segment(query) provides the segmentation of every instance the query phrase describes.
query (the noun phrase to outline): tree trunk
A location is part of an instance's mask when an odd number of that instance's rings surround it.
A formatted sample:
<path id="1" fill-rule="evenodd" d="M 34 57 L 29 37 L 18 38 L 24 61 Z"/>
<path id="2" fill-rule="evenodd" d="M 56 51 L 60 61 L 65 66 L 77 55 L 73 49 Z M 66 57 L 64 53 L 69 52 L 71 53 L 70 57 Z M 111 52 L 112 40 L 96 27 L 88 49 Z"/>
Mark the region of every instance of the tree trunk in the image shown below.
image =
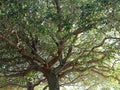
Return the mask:
<path id="1" fill-rule="evenodd" d="M 27 85 L 27 90 L 34 90 L 34 87 L 32 83 L 30 82 L 28 82 Z"/>
<path id="2" fill-rule="evenodd" d="M 47 75 L 46 75 L 48 83 L 49 90 L 60 90 L 59 83 L 58 79 L 55 73 L 53 72 L 55 71 L 51 71 L 47 72 Z"/>

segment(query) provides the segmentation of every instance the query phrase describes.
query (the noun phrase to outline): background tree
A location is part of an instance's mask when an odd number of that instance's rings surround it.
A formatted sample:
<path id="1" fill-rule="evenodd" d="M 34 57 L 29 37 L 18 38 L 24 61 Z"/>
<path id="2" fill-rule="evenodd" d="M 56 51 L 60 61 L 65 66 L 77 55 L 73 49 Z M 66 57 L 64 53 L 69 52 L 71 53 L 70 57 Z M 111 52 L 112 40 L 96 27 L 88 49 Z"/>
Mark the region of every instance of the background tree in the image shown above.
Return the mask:
<path id="1" fill-rule="evenodd" d="M 32 72 L 23 77 L 1 77 L 0 80 L 0 88 L 3 88 L 8 87 L 8 90 L 10 90 L 9 87 L 15 88 L 18 87 L 21 89 L 22 88 L 26 90 L 34 90 L 34 88 L 40 84 L 41 84 L 40 86 L 42 87 L 42 84 L 41 82 L 45 81 L 44 77 L 43 79 L 43 76 L 36 72 Z"/>
<path id="2" fill-rule="evenodd" d="M 106 78 L 113 78 L 119 82 L 119 57 L 119 39 L 120 41 L 119 33 L 120 25 L 119 21 L 120 11 L 119 9 L 120 5 L 120 1 L 118 0 L 63 0 L 32 0 L 1 0 L 0 3 L 0 62 L 1 60 L 0 67 L 0 71 L 1 69 L 0 76 L 3 77 L 17 77 L 24 76 L 33 71 L 40 72 L 48 83 L 49 90 L 59 90 L 62 85 L 70 84 L 74 84 L 83 80 L 87 83 L 86 79 L 90 79 L 89 78 L 91 72 L 94 77 L 98 74 Z"/>

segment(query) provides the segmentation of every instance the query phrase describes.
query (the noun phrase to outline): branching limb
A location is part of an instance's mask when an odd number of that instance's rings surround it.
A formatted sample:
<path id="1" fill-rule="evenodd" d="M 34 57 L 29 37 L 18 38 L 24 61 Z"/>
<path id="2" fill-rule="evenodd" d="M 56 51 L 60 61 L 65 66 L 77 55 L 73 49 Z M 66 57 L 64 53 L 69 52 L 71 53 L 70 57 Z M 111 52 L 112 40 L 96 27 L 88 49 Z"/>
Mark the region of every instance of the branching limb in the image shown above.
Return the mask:
<path id="1" fill-rule="evenodd" d="M 9 86 L 9 85 L 22 87 L 22 88 L 26 88 L 28 86 L 24 85 L 21 85 L 13 83 L 6 83 L 8 84 L 1 85 L 0 88 L 3 88 Z"/>
<path id="2" fill-rule="evenodd" d="M 45 90 L 48 88 L 48 85 L 47 85 L 42 89 Z"/>
<path id="3" fill-rule="evenodd" d="M 16 30 L 12 30 L 12 32 L 11 33 L 15 35 L 15 38 L 17 44 L 20 40 L 20 39 Z"/>
<path id="4" fill-rule="evenodd" d="M 45 62 L 41 57 L 37 56 L 34 55 L 28 52 L 24 49 L 22 49 L 16 46 L 16 44 L 10 40 L 6 38 L 2 35 L 0 35 L 0 39 L 1 39 L 10 45 L 14 48 L 15 48 L 21 53 L 23 57 L 29 60 L 34 60 L 42 64 L 43 66 L 45 63 Z M 21 47 L 25 47 L 23 46 L 21 45 Z"/>
<path id="5" fill-rule="evenodd" d="M 60 17 L 61 15 L 61 11 L 60 4 L 59 0 L 54 0 L 55 5 L 56 7 L 57 13 Z M 62 30 L 61 24 L 61 20 L 60 19 L 57 26 L 58 28 L 58 32 Z"/>

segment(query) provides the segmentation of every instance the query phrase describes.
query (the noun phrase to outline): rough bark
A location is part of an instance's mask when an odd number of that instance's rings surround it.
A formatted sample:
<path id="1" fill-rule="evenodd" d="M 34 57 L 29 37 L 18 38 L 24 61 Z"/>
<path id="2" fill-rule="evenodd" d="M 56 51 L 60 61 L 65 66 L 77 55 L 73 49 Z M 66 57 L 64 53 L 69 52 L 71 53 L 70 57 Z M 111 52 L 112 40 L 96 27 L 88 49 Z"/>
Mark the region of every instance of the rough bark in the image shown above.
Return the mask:
<path id="1" fill-rule="evenodd" d="M 32 83 L 30 82 L 28 82 L 27 85 L 27 90 L 34 90 L 34 87 Z"/>
<path id="2" fill-rule="evenodd" d="M 49 90 L 60 90 L 59 83 L 58 79 L 55 73 L 53 72 L 55 71 L 51 71 L 47 72 L 47 75 L 46 75 L 48 83 Z"/>

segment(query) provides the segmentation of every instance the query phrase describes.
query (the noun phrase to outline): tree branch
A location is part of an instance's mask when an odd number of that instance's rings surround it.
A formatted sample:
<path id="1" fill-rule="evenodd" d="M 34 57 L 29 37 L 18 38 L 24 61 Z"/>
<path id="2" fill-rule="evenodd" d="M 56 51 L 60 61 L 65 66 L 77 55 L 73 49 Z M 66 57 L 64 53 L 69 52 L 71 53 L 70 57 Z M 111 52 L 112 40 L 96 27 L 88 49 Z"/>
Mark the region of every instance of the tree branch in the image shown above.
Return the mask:
<path id="1" fill-rule="evenodd" d="M 6 84 L 5 84 L 1 86 L 0 87 L 1 88 L 3 88 L 9 86 L 9 85 L 22 87 L 22 88 L 26 88 L 28 86 L 22 85 L 21 85 L 13 83 L 8 83 Z"/>
<path id="2" fill-rule="evenodd" d="M 56 7 L 57 13 L 60 17 L 61 15 L 61 10 L 59 0 L 54 0 L 55 5 Z M 61 26 L 61 20 L 59 20 L 57 27 L 58 25 L 58 32 L 61 31 L 62 27 Z"/>
<path id="3" fill-rule="evenodd" d="M 24 49 L 23 48 L 24 46 L 21 45 L 22 48 L 20 48 L 13 42 L 10 40 L 1 35 L 0 34 L 0 39 L 2 39 L 3 40 L 14 48 L 15 48 L 21 53 L 23 57 L 29 60 L 34 60 L 42 64 L 43 66 L 45 63 L 45 62 L 41 57 L 33 55 L 34 54 L 29 53 Z"/>

